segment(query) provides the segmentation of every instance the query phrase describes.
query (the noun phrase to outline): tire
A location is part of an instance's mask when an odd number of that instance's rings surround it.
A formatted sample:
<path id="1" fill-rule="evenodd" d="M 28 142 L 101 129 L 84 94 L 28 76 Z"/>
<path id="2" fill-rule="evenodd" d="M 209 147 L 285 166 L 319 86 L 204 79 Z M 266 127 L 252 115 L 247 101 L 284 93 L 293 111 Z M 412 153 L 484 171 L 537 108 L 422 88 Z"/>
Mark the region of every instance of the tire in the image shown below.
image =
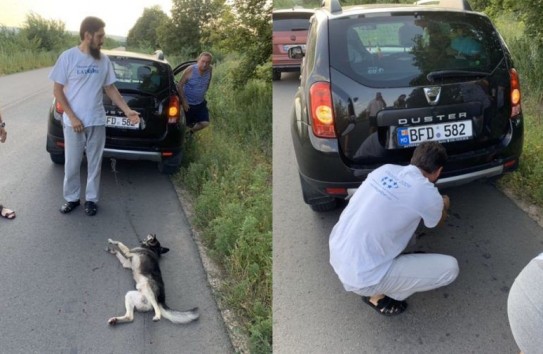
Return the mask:
<path id="1" fill-rule="evenodd" d="M 273 81 L 276 81 L 281 80 L 281 71 L 277 70 L 273 70 L 272 73 L 272 77 Z"/>
<path id="2" fill-rule="evenodd" d="M 325 201 L 321 203 L 315 204 L 309 204 L 309 205 L 313 211 L 318 212 L 326 212 L 334 210 L 338 207 L 338 203 L 337 199 L 333 198 L 331 200 Z"/>
<path id="3" fill-rule="evenodd" d="M 158 163 L 158 168 L 159 172 L 163 174 L 170 175 L 174 174 L 178 172 L 180 168 L 182 160 L 182 153 L 179 153 L 174 156 L 169 158 L 163 159 L 162 161 Z"/>
<path id="4" fill-rule="evenodd" d="M 50 157 L 52 162 L 59 165 L 64 165 L 65 161 L 65 157 L 64 154 L 65 153 L 59 154 L 50 153 Z"/>

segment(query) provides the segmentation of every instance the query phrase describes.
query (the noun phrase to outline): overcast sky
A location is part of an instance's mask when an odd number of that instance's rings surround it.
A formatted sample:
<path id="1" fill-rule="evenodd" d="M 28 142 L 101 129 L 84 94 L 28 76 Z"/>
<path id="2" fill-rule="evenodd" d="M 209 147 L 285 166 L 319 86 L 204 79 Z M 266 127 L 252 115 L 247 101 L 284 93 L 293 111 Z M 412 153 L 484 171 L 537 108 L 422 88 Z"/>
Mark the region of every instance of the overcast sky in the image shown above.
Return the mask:
<path id="1" fill-rule="evenodd" d="M 78 32 L 81 21 L 87 16 L 96 16 L 102 19 L 106 24 L 105 30 L 107 35 L 127 36 L 129 31 L 134 25 L 138 18 L 142 16 L 144 8 L 148 8 L 158 4 L 169 17 L 172 4 L 170 0 L 50 0 L 0 0 L 0 25 L 11 27 L 21 27 L 25 20 L 28 13 L 33 12 L 48 20 L 52 19 L 64 21 L 66 30 Z"/>

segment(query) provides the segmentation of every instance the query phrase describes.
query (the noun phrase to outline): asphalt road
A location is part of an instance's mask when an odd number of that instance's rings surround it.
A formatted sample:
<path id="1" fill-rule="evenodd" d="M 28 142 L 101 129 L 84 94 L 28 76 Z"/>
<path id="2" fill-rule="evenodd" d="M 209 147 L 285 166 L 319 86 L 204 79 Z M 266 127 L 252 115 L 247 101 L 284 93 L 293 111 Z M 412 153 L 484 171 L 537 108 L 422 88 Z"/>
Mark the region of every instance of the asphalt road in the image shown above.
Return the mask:
<path id="1" fill-rule="evenodd" d="M 290 114 L 293 96 L 298 85 L 297 74 L 283 74 L 283 80 L 274 83 L 273 98 L 273 254 L 274 354 L 295 353 L 428 353 L 436 354 L 473 353 L 519 353 L 508 323 L 506 307 L 508 292 L 515 277 L 528 262 L 543 250 L 543 230 L 510 200 L 492 185 L 486 182 L 478 182 L 444 191 L 451 198 L 451 210 L 447 225 L 439 229 L 425 230 L 415 249 L 452 255 L 458 259 L 461 273 L 454 283 L 444 288 L 414 295 L 408 299 L 409 307 L 403 315 L 389 318 L 380 315 L 362 302 L 359 296 L 345 291 L 329 264 L 328 237 L 342 210 L 317 214 L 303 203 L 290 133 Z"/>
<path id="2" fill-rule="evenodd" d="M 87 217 L 81 207 L 66 216 L 57 211 L 63 202 L 62 193 L 63 168 L 53 164 L 45 150 L 47 114 L 52 97 L 52 83 L 46 78 L 50 69 L 42 69 L 0 78 L 0 109 L 7 126 L 8 138 L 5 144 L 0 144 L 0 201 L 17 212 L 17 218 L 11 222 L 0 218 L 0 353 L 230 353 L 234 352 L 210 289 L 188 222 L 169 177 L 159 174 L 155 163 L 118 161 L 114 172 L 108 160 L 103 165 L 101 198 L 97 216 Z M 175 325 L 164 319 L 156 323 L 152 322 L 152 313 L 136 313 L 134 323 L 111 327 L 106 324 L 111 316 L 124 314 L 124 294 L 135 287 L 130 271 L 123 269 L 116 258 L 104 251 L 109 237 L 134 247 L 149 233 L 156 233 L 163 246 L 172 249 L 162 257 L 161 266 L 166 288 L 167 303 L 172 308 L 181 310 L 199 306 L 201 316 L 199 321 L 186 325 Z"/>

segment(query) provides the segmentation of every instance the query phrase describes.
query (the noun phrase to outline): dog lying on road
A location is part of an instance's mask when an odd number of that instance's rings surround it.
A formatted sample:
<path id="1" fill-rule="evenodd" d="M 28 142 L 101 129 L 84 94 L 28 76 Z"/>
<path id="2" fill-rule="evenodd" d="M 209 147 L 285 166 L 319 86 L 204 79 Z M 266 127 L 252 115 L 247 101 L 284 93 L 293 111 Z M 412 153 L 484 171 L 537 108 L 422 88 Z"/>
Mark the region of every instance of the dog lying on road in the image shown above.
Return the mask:
<path id="1" fill-rule="evenodd" d="M 131 269 L 136 283 L 136 290 L 128 291 L 125 296 L 125 302 L 126 312 L 124 316 L 110 318 L 107 322 L 111 325 L 133 321 L 134 309 L 144 312 L 154 309 L 154 314 L 153 321 L 159 321 L 162 316 L 174 323 L 179 324 L 189 323 L 199 318 L 198 307 L 188 311 L 178 311 L 169 309 L 165 302 L 165 288 L 158 262 L 161 254 L 168 252 L 168 248 L 162 247 L 154 234 L 149 234 L 145 240 L 141 242 L 140 247 L 130 249 L 121 242 L 108 239 L 108 243 L 117 249 L 108 247 L 105 249 L 110 253 L 116 255 L 124 268 Z"/>

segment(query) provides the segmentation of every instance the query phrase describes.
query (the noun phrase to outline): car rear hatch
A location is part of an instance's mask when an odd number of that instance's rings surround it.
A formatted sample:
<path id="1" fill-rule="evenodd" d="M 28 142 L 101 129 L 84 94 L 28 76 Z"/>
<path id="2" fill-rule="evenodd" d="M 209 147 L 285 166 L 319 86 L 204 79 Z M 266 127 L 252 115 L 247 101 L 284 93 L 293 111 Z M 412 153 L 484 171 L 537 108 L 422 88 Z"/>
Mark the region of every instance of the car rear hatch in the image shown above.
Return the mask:
<path id="1" fill-rule="evenodd" d="M 272 55 L 273 65 L 276 66 L 300 63 L 300 60 L 289 59 L 288 54 L 288 49 L 295 46 L 305 47 L 309 25 L 309 20 L 313 13 L 309 11 L 292 11 L 288 12 L 277 12 L 273 13 L 273 39 L 272 37 L 273 46 Z"/>
<path id="2" fill-rule="evenodd" d="M 466 165 L 466 159 L 473 165 L 484 164 L 506 146 L 511 133 L 511 122 L 520 112 L 520 105 L 512 106 L 511 93 L 518 81 L 515 70 L 507 66 L 510 62 L 504 44 L 487 17 L 475 13 L 447 11 L 419 11 L 415 13 L 402 12 L 343 18 L 330 23 L 330 55 L 333 109 L 336 135 L 344 162 L 355 169 L 382 163 L 408 164 L 414 146 L 425 140 L 436 140 L 445 144 L 449 153 L 449 169 L 456 169 L 455 163 Z"/>
<path id="3" fill-rule="evenodd" d="M 139 126 L 132 126 L 121 110 L 115 106 L 109 97 L 104 94 L 104 104 L 107 120 L 107 138 L 114 138 L 121 142 L 123 138 L 148 141 L 152 143 L 162 139 L 166 134 L 170 123 L 178 123 L 179 117 L 179 103 L 171 70 L 167 64 L 129 57 L 110 56 L 118 80 L 115 84 L 119 91 L 130 108 L 140 113 L 141 122 Z M 169 117 L 170 113 L 174 113 L 173 117 Z M 169 112 L 171 107 L 175 111 Z"/>

